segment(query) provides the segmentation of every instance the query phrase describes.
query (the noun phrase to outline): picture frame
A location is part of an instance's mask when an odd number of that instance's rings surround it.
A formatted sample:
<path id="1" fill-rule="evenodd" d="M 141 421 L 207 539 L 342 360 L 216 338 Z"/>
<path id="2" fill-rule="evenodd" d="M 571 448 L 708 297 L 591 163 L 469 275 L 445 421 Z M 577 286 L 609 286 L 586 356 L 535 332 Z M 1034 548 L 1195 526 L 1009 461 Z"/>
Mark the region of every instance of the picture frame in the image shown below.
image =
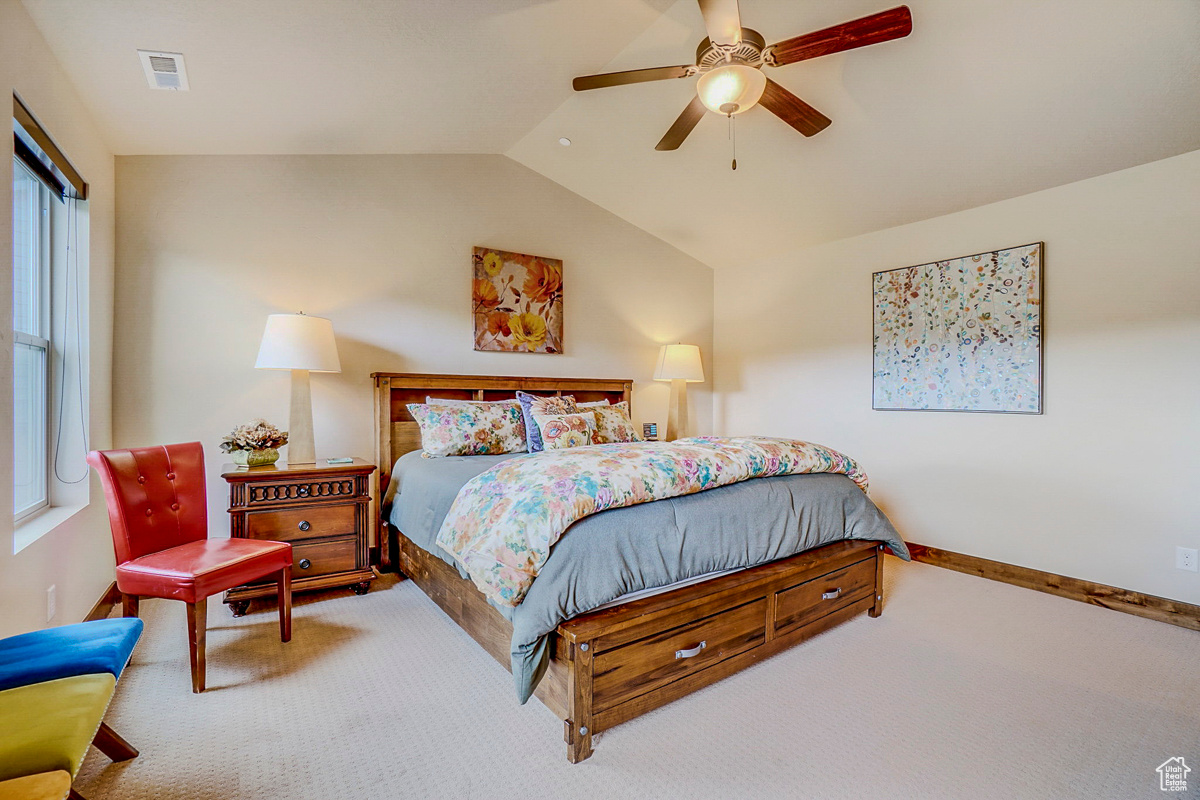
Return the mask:
<path id="1" fill-rule="evenodd" d="M 873 325 L 872 409 L 883 411 L 959 411 L 985 413 L 1042 414 L 1042 367 L 1044 242 L 1028 244 L 872 273 Z"/>
<path id="2" fill-rule="evenodd" d="M 559 354 L 563 353 L 563 260 L 476 246 L 473 250 L 472 310 L 474 325 L 474 350 L 479 351 L 516 352 Z"/>

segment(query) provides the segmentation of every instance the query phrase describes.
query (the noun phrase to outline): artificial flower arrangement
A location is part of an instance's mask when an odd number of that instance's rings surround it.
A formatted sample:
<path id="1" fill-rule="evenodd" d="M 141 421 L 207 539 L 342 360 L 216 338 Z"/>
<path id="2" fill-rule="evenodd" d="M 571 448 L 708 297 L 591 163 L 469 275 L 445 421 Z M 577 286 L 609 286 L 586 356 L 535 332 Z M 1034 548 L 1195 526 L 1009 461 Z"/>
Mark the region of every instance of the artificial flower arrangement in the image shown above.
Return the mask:
<path id="1" fill-rule="evenodd" d="M 278 448 L 288 444 L 288 433 L 262 419 L 258 418 L 247 424 L 241 425 L 225 436 L 220 445 L 221 452 L 232 453 L 235 463 L 244 466 L 255 466 L 265 464 L 273 464 L 278 458 Z"/>

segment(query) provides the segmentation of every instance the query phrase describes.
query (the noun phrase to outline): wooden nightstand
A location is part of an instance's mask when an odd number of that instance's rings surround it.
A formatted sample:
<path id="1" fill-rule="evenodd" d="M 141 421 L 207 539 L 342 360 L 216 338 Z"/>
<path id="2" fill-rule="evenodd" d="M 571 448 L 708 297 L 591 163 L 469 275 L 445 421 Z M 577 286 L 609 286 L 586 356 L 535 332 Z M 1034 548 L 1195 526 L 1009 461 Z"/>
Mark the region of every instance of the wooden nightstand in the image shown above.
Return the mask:
<path id="1" fill-rule="evenodd" d="M 348 464 L 328 464 L 322 459 L 314 465 L 281 464 L 249 468 L 226 464 L 221 475 L 229 485 L 229 508 L 232 537 L 287 541 L 293 545 L 292 591 L 303 591 L 348 586 L 357 594 L 366 594 L 376 574 L 370 566 L 368 552 L 371 522 L 369 512 L 371 476 L 376 466 L 359 458 Z M 277 584 L 254 582 L 227 591 L 224 600 L 236 617 L 246 613 L 253 598 L 275 595 Z"/>

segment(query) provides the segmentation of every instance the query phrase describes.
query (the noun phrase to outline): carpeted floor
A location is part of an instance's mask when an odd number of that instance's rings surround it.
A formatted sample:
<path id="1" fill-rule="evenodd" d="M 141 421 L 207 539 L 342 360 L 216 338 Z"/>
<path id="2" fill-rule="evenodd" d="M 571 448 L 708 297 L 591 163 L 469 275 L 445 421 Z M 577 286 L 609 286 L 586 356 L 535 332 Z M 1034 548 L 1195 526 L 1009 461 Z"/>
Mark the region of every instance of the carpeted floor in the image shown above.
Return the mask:
<path id="1" fill-rule="evenodd" d="M 297 597 L 294 640 L 281 645 L 271 607 L 234 620 L 219 602 L 210 603 L 207 693 L 190 694 L 182 603 L 142 601 L 147 630 L 120 685 L 107 721 L 143 753 L 133 761 L 115 766 L 93 749 L 75 786 L 90 800 L 227 800 L 233 798 L 747 798 L 1200 798 L 1200 633 L 927 566 L 887 560 L 887 605 L 881 619 L 858 618 L 740 674 L 601 735 L 593 758 L 575 767 L 566 763 L 561 722 L 537 702 L 517 706 L 510 677 L 410 582 L 379 581 L 365 598 L 339 592 Z M 1188 793 L 1161 793 L 1155 767 L 1178 755 L 1192 767 Z"/>

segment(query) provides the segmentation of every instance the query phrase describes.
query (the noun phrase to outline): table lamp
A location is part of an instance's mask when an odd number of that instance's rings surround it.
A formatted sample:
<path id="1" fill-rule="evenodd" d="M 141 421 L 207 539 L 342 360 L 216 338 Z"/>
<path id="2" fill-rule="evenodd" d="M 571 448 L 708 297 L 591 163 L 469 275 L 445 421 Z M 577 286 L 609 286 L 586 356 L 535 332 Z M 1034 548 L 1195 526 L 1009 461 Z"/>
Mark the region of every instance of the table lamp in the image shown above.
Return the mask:
<path id="1" fill-rule="evenodd" d="M 686 384 L 690 382 L 704 382 L 704 377 L 699 347 L 694 345 L 678 344 L 662 345 L 653 380 L 670 381 L 671 387 L 666 435 L 666 441 L 672 441 L 688 434 L 688 405 Z"/>
<path id="2" fill-rule="evenodd" d="M 259 369 L 289 370 L 291 374 L 291 390 L 287 463 L 292 464 L 315 464 L 315 454 L 309 372 L 340 372 L 340 364 L 332 324 L 328 319 L 300 314 L 269 314 L 255 367 Z"/>

